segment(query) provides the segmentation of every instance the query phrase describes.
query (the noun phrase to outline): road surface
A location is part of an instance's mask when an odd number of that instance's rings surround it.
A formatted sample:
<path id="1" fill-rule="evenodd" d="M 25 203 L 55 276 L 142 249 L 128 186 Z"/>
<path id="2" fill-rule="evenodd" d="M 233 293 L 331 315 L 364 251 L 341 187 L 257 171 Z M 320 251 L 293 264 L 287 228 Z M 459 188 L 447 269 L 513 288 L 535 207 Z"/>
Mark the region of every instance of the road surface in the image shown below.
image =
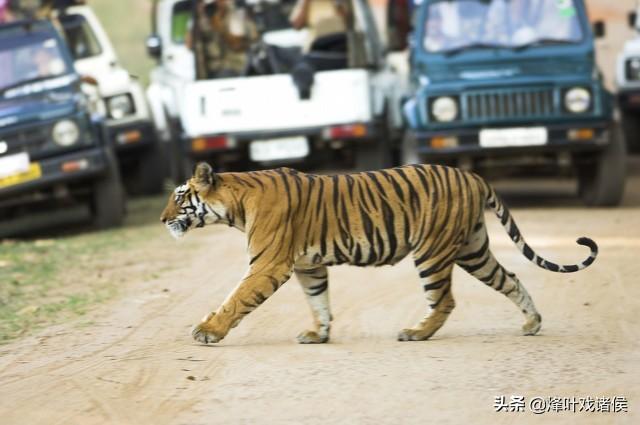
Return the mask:
<path id="1" fill-rule="evenodd" d="M 156 250 L 131 250 L 120 253 L 141 269 L 153 269 L 157 277 L 147 282 L 129 281 L 119 298 L 92 311 L 89 324 L 66 323 L 0 348 L 0 421 L 1 425 L 182 424 L 333 424 L 584 423 L 589 424 L 640 423 L 640 282 L 640 178 L 630 179 L 624 205 L 616 209 L 584 209 L 578 202 L 553 195 L 555 188 L 545 192 L 511 194 L 512 212 L 531 246 L 549 259 L 567 264 L 579 261 L 589 253 L 574 243 L 577 236 L 590 236 L 600 244 L 600 255 L 595 264 L 584 272 L 568 275 L 549 273 L 525 261 L 490 212 L 487 218 L 494 254 L 525 283 L 544 319 L 541 333 L 534 337 L 520 336 L 521 315 L 506 298 L 456 269 L 453 291 L 458 304 L 445 326 L 428 342 L 396 342 L 396 331 L 414 323 L 425 312 L 425 302 L 411 261 L 376 269 L 337 267 L 330 269 L 330 288 L 334 317 L 331 344 L 306 346 L 295 344 L 295 335 L 310 324 L 311 317 L 295 278 L 246 319 L 220 344 L 205 347 L 190 340 L 190 327 L 222 301 L 246 270 L 245 235 L 225 227 L 207 227 L 176 243 L 159 230 Z M 628 401 L 627 413 L 548 412 L 538 415 L 527 412 L 495 412 L 496 397 L 511 401 L 511 396 L 536 397 L 623 397 Z"/>

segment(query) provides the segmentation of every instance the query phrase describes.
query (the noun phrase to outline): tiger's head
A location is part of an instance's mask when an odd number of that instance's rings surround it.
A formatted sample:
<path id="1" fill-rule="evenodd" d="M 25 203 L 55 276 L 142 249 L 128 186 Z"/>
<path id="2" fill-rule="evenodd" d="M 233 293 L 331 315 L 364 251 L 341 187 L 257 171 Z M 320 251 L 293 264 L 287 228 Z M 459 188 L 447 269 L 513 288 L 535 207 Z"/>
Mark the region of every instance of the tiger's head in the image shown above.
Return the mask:
<path id="1" fill-rule="evenodd" d="M 182 237 L 188 230 L 219 222 L 226 222 L 227 210 L 224 194 L 219 189 L 220 181 L 209 164 L 199 163 L 196 168 L 193 176 L 186 183 L 175 188 L 169 197 L 168 202 L 160 217 L 161 221 L 166 225 L 171 235 L 176 238 Z"/>

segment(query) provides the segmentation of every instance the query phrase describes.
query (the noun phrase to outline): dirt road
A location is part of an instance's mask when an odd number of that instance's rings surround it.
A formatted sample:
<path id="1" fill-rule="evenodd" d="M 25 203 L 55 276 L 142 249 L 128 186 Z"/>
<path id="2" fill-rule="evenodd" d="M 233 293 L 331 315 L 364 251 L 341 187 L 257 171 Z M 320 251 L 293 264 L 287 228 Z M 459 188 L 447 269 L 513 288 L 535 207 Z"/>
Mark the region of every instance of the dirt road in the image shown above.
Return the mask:
<path id="1" fill-rule="evenodd" d="M 0 348 L 0 424 L 5 425 L 103 424 L 332 423 L 390 424 L 403 423 L 640 423 L 640 318 L 640 177 L 630 180 L 624 207 L 611 210 L 584 209 L 575 201 L 565 201 L 561 207 L 530 207 L 538 202 L 556 204 L 554 195 L 532 200 L 530 194 L 511 197 L 514 216 L 532 246 L 551 259 L 567 263 L 582 259 L 588 252 L 573 243 L 578 235 L 592 236 L 600 245 L 601 255 L 589 270 L 573 275 L 554 274 L 534 267 L 519 254 L 494 217 L 488 217 L 493 248 L 500 261 L 521 277 L 543 315 L 543 329 L 537 337 L 520 336 L 521 316 L 507 299 L 456 269 L 454 291 L 458 306 L 443 329 L 429 342 L 396 343 L 395 332 L 420 318 L 426 307 L 411 261 L 380 269 L 332 268 L 330 288 L 335 319 L 330 345 L 298 346 L 293 337 L 310 324 L 310 315 L 297 281 L 292 280 L 233 331 L 221 344 L 206 347 L 192 342 L 189 330 L 205 313 L 217 306 L 245 272 L 244 235 L 232 229 L 211 226 L 176 243 L 159 230 L 156 250 L 131 251 L 120 254 L 136 261 L 138 268 L 154 268 L 157 278 L 145 283 L 131 284 L 120 298 L 91 312 L 92 325 L 65 324 Z M 494 404 L 496 395 L 535 397 L 627 397 L 628 413 L 495 413 Z"/>

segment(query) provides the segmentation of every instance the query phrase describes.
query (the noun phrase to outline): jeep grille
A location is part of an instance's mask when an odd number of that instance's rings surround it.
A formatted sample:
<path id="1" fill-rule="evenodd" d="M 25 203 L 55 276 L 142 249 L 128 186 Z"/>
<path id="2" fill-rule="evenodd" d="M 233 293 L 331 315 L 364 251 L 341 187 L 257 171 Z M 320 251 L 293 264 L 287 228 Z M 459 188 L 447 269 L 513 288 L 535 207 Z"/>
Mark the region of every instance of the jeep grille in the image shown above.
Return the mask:
<path id="1" fill-rule="evenodd" d="M 6 134 L 0 135 L 0 139 L 6 142 L 8 149 L 7 153 L 10 154 L 12 153 L 27 152 L 31 154 L 37 152 L 45 147 L 50 138 L 50 130 L 49 126 L 39 126 L 39 127 L 24 129 Z"/>
<path id="2" fill-rule="evenodd" d="M 532 89 L 514 91 L 509 89 L 505 90 L 487 90 L 470 92 L 466 96 L 466 109 L 467 119 L 480 121 L 487 120 L 519 118 L 530 118 L 549 117 L 555 115 L 554 102 L 554 91 L 550 88 L 530 88 Z"/>

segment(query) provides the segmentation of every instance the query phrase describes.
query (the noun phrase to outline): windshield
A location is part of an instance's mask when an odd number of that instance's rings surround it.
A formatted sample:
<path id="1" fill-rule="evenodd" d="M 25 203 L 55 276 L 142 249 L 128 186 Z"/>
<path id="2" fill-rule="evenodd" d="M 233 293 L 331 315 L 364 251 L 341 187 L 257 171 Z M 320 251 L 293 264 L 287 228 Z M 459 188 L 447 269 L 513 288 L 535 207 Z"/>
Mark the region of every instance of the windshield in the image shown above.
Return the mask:
<path id="1" fill-rule="evenodd" d="M 103 52 L 95 34 L 84 16 L 71 14 L 73 15 L 63 15 L 59 18 L 63 26 L 67 43 L 75 59 L 83 59 L 99 55 Z"/>
<path id="2" fill-rule="evenodd" d="M 476 47 L 493 47 L 516 48 L 541 43 L 573 43 L 581 41 L 583 36 L 578 15 L 573 0 L 462 0 L 458 1 L 443 1 L 432 3 L 428 6 L 423 45 L 428 52 L 444 52 Z"/>
<path id="3" fill-rule="evenodd" d="M 8 46 L 0 44 L 0 76 L 0 90 L 4 90 L 8 88 L 17 86 L 23 83 L 60 76 L 70 72 L 57 40 L 53 38 L 46 38 L 42 39 L 32 38 L 28 41 L 17 46 L 13 45 Z"/>
<path id="4" fill-rule="evenodd" d="M 171 37 L 173 42 L 177 44 L 184 44 L 191 25 L 192 5 L 190 1 L 183 1 L 175 4 L 172 11 L 171 30 Z"/>

